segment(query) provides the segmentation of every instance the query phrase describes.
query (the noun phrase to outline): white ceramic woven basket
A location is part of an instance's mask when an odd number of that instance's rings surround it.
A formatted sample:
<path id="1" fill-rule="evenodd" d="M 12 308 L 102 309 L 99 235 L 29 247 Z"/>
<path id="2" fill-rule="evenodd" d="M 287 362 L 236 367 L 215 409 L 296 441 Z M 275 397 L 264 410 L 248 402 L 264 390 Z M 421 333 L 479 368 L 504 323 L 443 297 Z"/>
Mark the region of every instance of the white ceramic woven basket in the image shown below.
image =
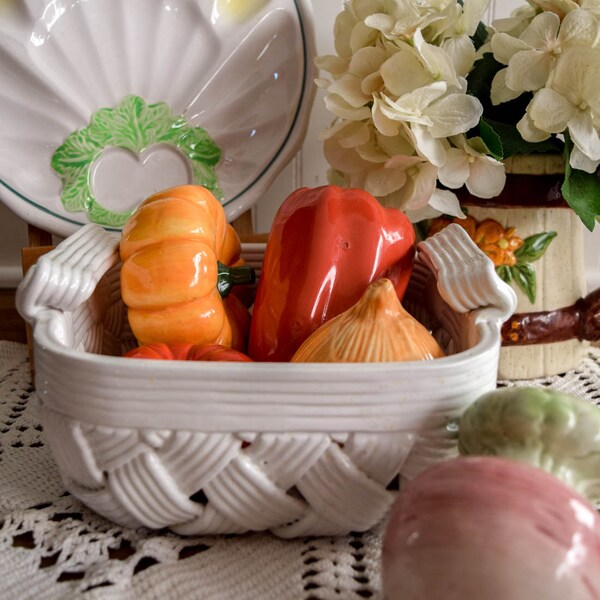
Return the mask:
<path id="1" fill-rule="evenodd" d="M 383 519 L 395 495 L 388 484 L 399 476 L 411 477 L 430 464 L 455 453 L 450 423 L 473 399 L 496 386 L 501 324 L 514 311 L 515 293 L 496 276 L 493 266 L 459 226 L 451 226 L 420 245 L 405 304 L 429 326 L 450 355 L 426 362 L 345 364 L 213 363 L 127 359 L 119 355 L 133 343 L 120 294 L 117 238 L 95 225 L 88 224 L 33 266 L 17 292 L 19 312 L 33 325 L 37 393 L 41 403 L 44 430 L 67 488 L 93 510 L 120 524 L 131 527 L 165 528 L 184 534 L 232 533 L 267 529 L 282 537 L 340 534 L 369 529 Z M 244 245 L 245 258 L 259 270 L 265 246 Z"/>

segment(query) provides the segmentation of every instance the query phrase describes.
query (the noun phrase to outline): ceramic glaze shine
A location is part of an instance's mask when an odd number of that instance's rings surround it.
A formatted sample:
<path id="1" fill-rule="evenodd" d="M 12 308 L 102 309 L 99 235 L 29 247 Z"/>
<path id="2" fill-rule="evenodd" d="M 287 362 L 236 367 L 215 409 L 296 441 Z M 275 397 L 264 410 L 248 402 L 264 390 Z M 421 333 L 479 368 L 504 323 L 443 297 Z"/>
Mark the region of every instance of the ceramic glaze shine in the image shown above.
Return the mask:
<path id="1" fill-rule="evenodd" d="M 218 13 L 237 21 L 242 21 L 256 14 L 267 4 L 267 0 L 218 0 L 216 5 Z"/>

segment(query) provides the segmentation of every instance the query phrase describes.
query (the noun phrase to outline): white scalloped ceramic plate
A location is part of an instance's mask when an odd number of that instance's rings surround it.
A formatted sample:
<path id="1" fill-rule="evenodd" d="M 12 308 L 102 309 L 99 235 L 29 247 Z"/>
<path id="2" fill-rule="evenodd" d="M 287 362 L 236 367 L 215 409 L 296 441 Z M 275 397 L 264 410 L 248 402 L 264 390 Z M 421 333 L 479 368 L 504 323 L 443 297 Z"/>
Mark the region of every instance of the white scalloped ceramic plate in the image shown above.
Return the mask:
<path id="1" fill-rule="evenodd" d="M 297 150 L 305 134 L 312 97 L 314 47 L 310 1 L 306 0 L 8 0 L 0 3 L 0 200 L 26 221 L 59 235 L 67 235 L 91 221 L 117 231 L 138 203 L 152 192 L 181 183 L 199 183 L 213 188 L 222 199 L 230 221 L 254 204 Z"/>

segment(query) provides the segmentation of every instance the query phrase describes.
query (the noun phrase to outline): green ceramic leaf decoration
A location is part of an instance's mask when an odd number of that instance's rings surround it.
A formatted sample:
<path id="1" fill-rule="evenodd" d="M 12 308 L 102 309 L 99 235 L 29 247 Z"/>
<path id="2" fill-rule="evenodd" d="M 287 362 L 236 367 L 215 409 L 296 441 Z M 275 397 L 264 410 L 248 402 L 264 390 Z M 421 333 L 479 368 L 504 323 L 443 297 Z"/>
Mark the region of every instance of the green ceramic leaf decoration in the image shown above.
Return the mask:
<path id="1" fill-rule="evenodd" d="M 77 212 L 86 211 L 92 200 L 91 192 L 88 183 L 88 174 L 87 169 L 79 169 L 79 175 L 69 180 L 69 184 L 64 186 L 63 192 L 61 200 L 66 210 L 73 212 Z"/>
<path id="2" fill-rule="evenodd" d="M 506 283 L 510 284 L 513 278 L 512 275 L 510 268 L 506 265 L 502 265 L 498 267 L 497 266 L 496 271 L 500 278 Z"/>
<path id="3" fill-rule="evenodd" d="M 63 184 L 61 200 L 66 210 L 74 212 L 86 211 L 91 222 L 110 227 L 122 227 L 133 211 L 123 212 L 112 211 L 100 205 L 95 198 L 91 188 L 90 175 L 93 164 L 107 146 L 120 147 L 139 155 L 153 145 L 159 143 L 175 146 L 188 160 L 192 168 L 193 183 L 208 188 L 217 198 L 222 199 L 223 194 L 218 184 L 215 168 L 221 157 L 221 151 L 206 131 L 199 127 L 191 127 L 183 117 L 172 115 L 170 108 L 164 103 L 147 104 L 141 97 L 132 95 L 124 98 L 116 108 L 102 108 L 92 115 L 88 126 L 69 135 L 63 144 L 57 149 L 52 158 L 51 165 L 60 176 Z"/>
<path id="4" fill-rule="evenodd" d="M 514 252 L 514 253 L 517 258 L 518 263 L 532 262 L 537 260 L 544 254 L 552 240 L 556 237 L 557 233 L 553 231 L 549 231 L 533 235 L 525 239 L 523 245 Z"/>
<path id="5" fill-rule="evenodd" d="M 527 296 L 531 303 L 535 302 L 537 290 L 536 273 L 534 268 L 530 264 L 526 263 L 518 264 L 510 267 L 511 273 L 516 283 Z"/>
<path id="6" fill-rule="evenodd" d="M 101 223 L 105 226 L 116 228 L 122 227 L 131 215 L 131 211 L 125 212 L 119 212 L 111 211 L 101 206 L 96 200 L 92 198 L 88 206 L 87 210 L 90 221 L 96 223 Z"/>
<path id="7" fill-rule="evenodd" d="M 51 165 L 60 175 L 70 167 L 85 167 L 98 156 L 101 149 L 95 140 L 91 139 L 87 129 L 86 128 L 70 134 L 63 144 L 55 153 L 52 158 Z"/>
<path id="8" fill-rule="evenodd" d="M 513 280 L 522 289 L 532 303 L 535 302 L 537 290 L 536 272 L 534 267 L 530 263 L 534 262 L 541 258 L 546 251 L 549 245 L 557 235 L 555 231 L 550 231 L 533 235 L 523 240 L 523 245 L 513 252 L 516 259 L 516 264 L 512 266 L 503 265 L 496 267 L 496 271 L 499 277 L 504 281 L 510 284 Z"/>

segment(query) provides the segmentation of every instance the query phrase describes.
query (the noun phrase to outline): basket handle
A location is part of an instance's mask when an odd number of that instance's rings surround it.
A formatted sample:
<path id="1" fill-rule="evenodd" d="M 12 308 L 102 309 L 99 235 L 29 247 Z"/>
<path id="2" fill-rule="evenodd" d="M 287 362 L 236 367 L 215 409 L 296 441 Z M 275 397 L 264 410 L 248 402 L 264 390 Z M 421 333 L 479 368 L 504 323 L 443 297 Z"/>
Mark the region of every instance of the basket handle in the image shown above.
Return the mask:
<path id="1" fill-rule="evenodd" d="M 16 305 L 20 314 L 27 322 L 32 323 L 40 316 L 41 312 L 49 308 L 67 312 L 74 310 L 91 296 L 103 275 L 118 262 L 118 239 L 96 224 L 88 224 L 79 229 L 47 254 L 43 255 L 27 273 L 17 290 L 16 297 Z"/>
<path id="2" fill-rule="evenodd" d="M 455 310 L 464 313 L 477 309 L 486 308 L 486 317 L 490 318 L 490 311 L 493 311 L 493 317 L 503 322 L 515 311 L 517 301 L 515 291 L 497 275 L 492 260 L 479 249 L 463 228 L 456 224 L 451 224 L 436 234 L 418 244 L 418 260 L 422 261 L 435 275 L 440 296 Z"/>

